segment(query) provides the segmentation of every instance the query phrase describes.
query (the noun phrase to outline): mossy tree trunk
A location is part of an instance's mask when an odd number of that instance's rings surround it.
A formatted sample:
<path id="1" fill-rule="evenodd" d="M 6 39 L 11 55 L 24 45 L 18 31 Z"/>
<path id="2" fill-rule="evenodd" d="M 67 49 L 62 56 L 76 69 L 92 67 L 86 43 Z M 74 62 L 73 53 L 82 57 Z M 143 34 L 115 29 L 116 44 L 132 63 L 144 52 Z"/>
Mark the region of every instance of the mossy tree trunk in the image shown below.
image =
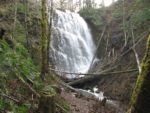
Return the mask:
<path id="1" fill-rule="evenodd" d="M 50 44 L 52 32 L 52 26 L 53 12 L 53 0 L 50 1 L 49 12 L 48 10 L 50 18 L 49 19 L 49 28 L 48 26 L 49 30 L 48 28 L 49 31 L 47 45 L 47 51 L 48 51 L 47 56 L 47 60 L 48 64 L 47 62 L 48 68 L 52 68 L 50 66 L 50 60 L 49 55 L 50 57 L 50 51 L 49 53 L 50 49 Z M 52 62 L 51 61 L 51 63 L 52 63 Z"/>
<path id="2" fill-rule="evenodd" d="M 41 26 L 42 34 L 41 32 L 42 37 L 41 35 L 41 40 L 42 48 L 41 49 L 42 57 L 41 72 L 41 77 L 43 80 L 45 76 L 48 72 L 48 65 L 47 62 L 48 64 L 47 59 L 48 58 L 47 55 L 48 55 L 47 52 L 48 52 L 47 49 L 47 43 L 48 39 L 47 41 L 48 35 L 48 22 L 47 13 L 47 9 L 46 4 L 47 6 L 47 0 L 42 0 L 42 13 Z"/>
<path id="3" fill-rule="evenodd" d="M 41 95 L 39 106 L 38 113 L 55 113 L 55 106 L 54 102 L 55 104 L 55 100 L 54 96 L 43 94 L 45 95 Z"/>
<path id="4" fill-rule="evenodd" d="M 147 43 L 147 50 L 144 58 L 142 64 L 142 70 L 139 76 L 138 77 L 135 88 L 132 95 L 131 99 L 129 111 L 128 109 L 127 113 L 150 113 L 150 102 L 149 104 L 150 100 L 150 35 L 149 35 Z"/>
<path id="5" fill-rule="evenodd" d="M 16 30 L 16 26 L 17 16 L 17 12 L 18 0 L 16 0 L 14 5 L 15 5 L 14 20 L 13 25 L 12 36 L 13 40 L 15 38 Z"/>
<path id="6" fill-rule="evenodd" d="M 25 24 L 25 34 L 26 40 L 26 44 L 28 48 L 28 50 L 29 52 L 31 48 L 30 47 L 29 41 L 30 41 L 28 33 L 28 19 L 27 21 L 28 17 L 28 10 L 29 12 L 28 7 L 28 0 L 24 0 L 23 2 L 25 9 L 24 10 L 25 16 L 24 20 Z"/>
<path id="7" fill-rule="evenodd" d="M 41 51 L 42 57 L 41 72 L 41 76 L 42 80 L 45 80 L 45 76 L 48 75 L 50 76 L 49 69 L 48 70 L 49 65 L 48 61 L 50 60 L 48 60 L 49 56 L 48 58 L 49 53 L 48 55 L 49 50 L 49 46 L 48 46 L 50 42 L 50 36 L 48 36 L 50 31 L 47 30 L 49 30 L 48 25 L 47 7 L 47 2 L 48 4 L 47 0 L 42 0 L 42 7 L 41 14 L 42 12 L 41 27 L 42 32 L 41 35 L 41 44 L 42 46 Z M 55 103 L 54 101 L 55 95 L 51 95 L 51 92 L 50 94 L 42 93 L 40 96 L 39 104 L 38 109 L 38 113 L 55 113 Z"/>

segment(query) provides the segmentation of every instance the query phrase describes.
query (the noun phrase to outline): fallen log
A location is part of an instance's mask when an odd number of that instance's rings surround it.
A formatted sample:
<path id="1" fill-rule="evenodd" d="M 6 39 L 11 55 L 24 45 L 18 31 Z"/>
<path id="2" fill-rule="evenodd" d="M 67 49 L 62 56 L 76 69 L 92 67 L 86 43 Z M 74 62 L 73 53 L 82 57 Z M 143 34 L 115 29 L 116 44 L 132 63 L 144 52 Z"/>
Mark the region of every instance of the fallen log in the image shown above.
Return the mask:
<path id="1" fill-rule="evenodd" d="M 98 73 L 84 74 L 87 75 L 92 75 L 90 76 L 86 76 L 80 79 L 76 80 L 72 82 L 69 82 L 68 85 L 73 86 L 80 85 L 93 80 L 98 79 L 99 79 L 104 76 L 109 75 L 115 74 L 116 75 L 123 73 L 127 73 L 134 72 L 138 71 L 138 69 L 130 69 L 132 70 L 120 71 L 112 72 L 104 73 L 100 73 L 96 74 Z M 81 75 L 79 72 L 78 75 Z"/>
<path id="2" fill-rule="evenodd" d="M 80 95 L 86 98 L 94 100 L 98 100 L 101 104 L 102 106 L 109 105 L 110 105 L 114 108 L 119 110 L 121 108 L 117 107 L 119 106 L 119 104 L 117 101 L 111 100 L 110 102 L 109 98 L 108 98 L 104 96 L 102 96 L 104 97 L 100 99 L 100 97 L 95 95 L 94 93 L 86 91 L 86 90 L 74 88 L 75 87 L 70 86 L 67 84 L 63 82 L 60 82 L 61 85 L 66 88 L 78 94 L 79 95 Z"/>
<path id="3" fill-rule="evenodd" d="M 68 84 L 61 82 L 62 85 L 66 88 L 72 91 L 77 93 L 77 94 L 87 98 L 93 99 L 97 99 L 97 98 L 92 92 L 88 92 L 88 91 L 82 89 L 78 89 L 68 85 Z"/>

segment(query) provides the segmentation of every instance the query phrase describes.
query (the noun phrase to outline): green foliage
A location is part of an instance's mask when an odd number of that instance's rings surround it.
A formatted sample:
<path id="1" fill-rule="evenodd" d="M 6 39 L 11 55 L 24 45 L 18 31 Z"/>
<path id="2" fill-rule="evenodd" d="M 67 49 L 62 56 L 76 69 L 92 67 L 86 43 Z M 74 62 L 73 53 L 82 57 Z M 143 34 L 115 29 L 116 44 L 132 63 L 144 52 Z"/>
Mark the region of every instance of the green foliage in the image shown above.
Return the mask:
<path id="1" fill-rule="evenodd" d="M 0 40 L 0 77 L 0 92 L 1 94 L 4 93 L 9 95 L 9 93 L 14 93 L 16 92 L 18 94 L 23 94 L 23 95 L 27 93 L 28 91 L 23 87 L 19 87 L 14 91 L 12 91 L 9 87 L 8 83 L 11 81 L 14 81 L 19 78 L 20 79 L 26 82 L 29 81 L 33 81 L 39 77 L 39 73 L 37 70 L 35 65 L 33 64 L 32 59 L 31 59 L 27 49 L 21 44 L 17 42 L 14 48 L 9 47 L 9 44 L 6 42 L 2 40 Z M 17 106 L 16 104 L 12 103 L 12 101 L 8 101 L 8 99 L 4 99 L 0 98 L 0 109 L 6 109 L 10 111 L 13 111 L 13 113 L 27 113 L 30 106 L 31 105 L 27 102 L 21 105 Z M 19 96 L 15 97 L 18 98 L 20 100 L 21 97 Z"/>
<path id="2" fill-rule="evenodd" d="M 18 3 L 17 6 L 17 12 L 20 13 L 24 13 L 25 11 L 25 5 L 22 3 Z"/>
<path id="3" fill-rule="evenodd" d="M 150 4 L 149 0 L 136 0 L 137 3 L 147 6 L 149 6 Z"/>
<path id="4" fill-rule="evenodd" d="M 69 113 L 71 112 L 71 109 L 69 103 L 68 103 L 64 100 L 62 100 L 61 103 L 62 107 L 66 110 L 64 111 L 68 111 L 66 112 Z"/>
<path id="5" fill-rule="evenodd" d="M 135 25 L 138 26 L 143 24 L 149 21 L 150 21 L 150 9 L 145 7 L 145 8 L 140 9 L 135 12 L 131 17 L 130 21 Z"/>
<path id="6" fill-rule="evenodd" d="M 119 18 L 123 16 L 123 14 L 121 10 L 115 10 L 112 14 L 113 17 L 115 18 Z"/>
<path id="7" fill-rule="evenodd" d="M 16 113 L 28 113 L 29 107 L 30 109 L 31 104 L 27 103 L 24 104 L 20 106 L 13 106 L 13 112 Z"/>
<path id="8" fill-rule="evenodd" d="M 20 23 L 21 22 L 17 20 L 16 23 L 15 37 L 16 40 L 21 43 L 25 44 L 26 40 L 26 35 L 25 35 L 27 31 L 26 32 L 24 26 Z"/>
<path id="9" fill-rule="evenodd" d="M 6 66 L 10 68 L 9 71 L 15 71 L 13 72 L 17 73 L 23 77 L 31 78 L 32 79 L 37 75 L 36 68 L 33 63 L 32 60 L 29 55 L 28 51 L 24 46 L 19 43 L 16 44 L 15 49 L 10 48 L 8 44 L 4 41 L 1 41 L 0 44 L 0 51 L 1 49 L 0 60 L 1 68 L 6 68 Z"/>
<path id="10" fill-rule="evenodd" d="M 115 19 L 121 18 L 122 20 L 123 14 L 123 10 L 122 5 L 118 4 L 114 6 L 112 12 L 112 17 Z"/>
<path id="11" fill-rule="evenodd" d="M 62 99 L 59 95 L 59 97 L 57 96 L 56 100 L 56 104 L 60 106 L 60 107 L 64 109 L 64 113 L 71 113 L 71 107 L 69 103 L 63 98 Z"/>
<path id="12" fill-rule="evenodd" d="M 150 17 L 150 10 L 149 6 L 150 8 L 150 4 L 149 0 L 136 0 L 134 3 L 134 5 L 131 11 L 132 15 L 131 14 L 130 20 L 131 24 L 135 26 L 137 28 L 141 27 L 141 26 L 147 29 L 149 27 Z"/>
<path id="13" fill-rule="evenodd" d="M 103 18 L 104 14 L 102 10 L 100 9 L 89 8 L 85 8 L 81 10 L 79 11 L 81 12 L 79 12 L 82 17 L 89 22 L 91 22 L 91 24 L 93 24 L 97 29 L 101 28 L 104 24 L 104 22 Z"/>
<path id="14" fill-rule="evenodd" d="M 45 86 L 42 90 L 42 94 L 43 93 L 47 95 L 56 95 L 56 93 L 54 89 L 53 89 L 51 85 L 49 85 Z"/>
<path id="15" fill-rule="evenodd" d="M 0 99 L 0 109 L 6 108 L 5 107 L 5 103 L 3 99 Z"/>
<path id="16" fill-rule="evenodd" d="M 19 106 L 12 103 L 12 102 L 5 99 L 0 99 L 0 110 L 6 110 L 11 112 L 12 113 L 28 113 L 29 108 L 30 110 L 31 104 L 29 103 L 25 103 Z"/>

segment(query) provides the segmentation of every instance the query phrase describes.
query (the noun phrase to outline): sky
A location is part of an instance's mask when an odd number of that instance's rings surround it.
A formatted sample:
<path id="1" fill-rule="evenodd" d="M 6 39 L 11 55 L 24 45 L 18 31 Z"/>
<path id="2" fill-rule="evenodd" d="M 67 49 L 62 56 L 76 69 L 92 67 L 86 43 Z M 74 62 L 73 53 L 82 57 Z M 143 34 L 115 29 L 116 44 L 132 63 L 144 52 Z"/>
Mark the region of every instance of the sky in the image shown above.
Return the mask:
<path id="1" fill-rule="evenodd" d="M 113 0 L 108 0 L 104 0 L 105 7 L 106 6 L 110 6 L 111 5 Z M 96 3 L 100 4 L 102 1 L 103 0 L 95 0 Z M 118 1 L 116 0 L 114 0 L 114 1 Z"/>
<path id="2" fill-rule="evenodd" d="M 107 7 L 111 5 L 113 0 L 95 0 L 93 1 L 97 4 L 96 7 L 99 8 L 101 3 L 103 2 L 101 1 L 104 1 L 104 5 Z M 60 2 L 62 0 L 54 0 L 54 3 Z M 73 2 L 75 5 L 77 1 L 80 1 L 78 0 L 73 0 Z M 78 11 L 79 10 L 76 6 L 76 11 Z M 83 2 L 85 0 L 80 0 Z M 117 1 L 119 0 L 115 0 L 113 1 Z M 65 0 L 67 1 L 69 0 Z"/>

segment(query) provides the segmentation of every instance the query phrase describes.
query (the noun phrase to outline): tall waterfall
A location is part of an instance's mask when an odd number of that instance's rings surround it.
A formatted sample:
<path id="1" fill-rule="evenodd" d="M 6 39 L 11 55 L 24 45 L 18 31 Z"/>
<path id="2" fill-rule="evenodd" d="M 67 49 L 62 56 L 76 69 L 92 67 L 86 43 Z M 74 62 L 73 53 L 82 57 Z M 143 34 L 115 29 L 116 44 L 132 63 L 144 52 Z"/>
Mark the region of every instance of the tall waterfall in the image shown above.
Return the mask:
<path id="1" fill-rule="evenodd" d="M 56 10 L 56 13 L 54 17 L 53 32 L 53 34 L 50 46 L 51 46 L 51 57 L 55 66 L 55 69 L 61 71 L 69 72 L 74 73 L 85 73 L 87 72 L 89 68 L 94 54 L 95 48 L 90 31 L 86 23 L 82 17 L 79 14 L 68 11 L 63 12 L 63 11 Z M 70 75 L 64 75 L 68 78 L 73 78 L 78 77 L 77 75 L 73 75 L 69 74 Z"/>

